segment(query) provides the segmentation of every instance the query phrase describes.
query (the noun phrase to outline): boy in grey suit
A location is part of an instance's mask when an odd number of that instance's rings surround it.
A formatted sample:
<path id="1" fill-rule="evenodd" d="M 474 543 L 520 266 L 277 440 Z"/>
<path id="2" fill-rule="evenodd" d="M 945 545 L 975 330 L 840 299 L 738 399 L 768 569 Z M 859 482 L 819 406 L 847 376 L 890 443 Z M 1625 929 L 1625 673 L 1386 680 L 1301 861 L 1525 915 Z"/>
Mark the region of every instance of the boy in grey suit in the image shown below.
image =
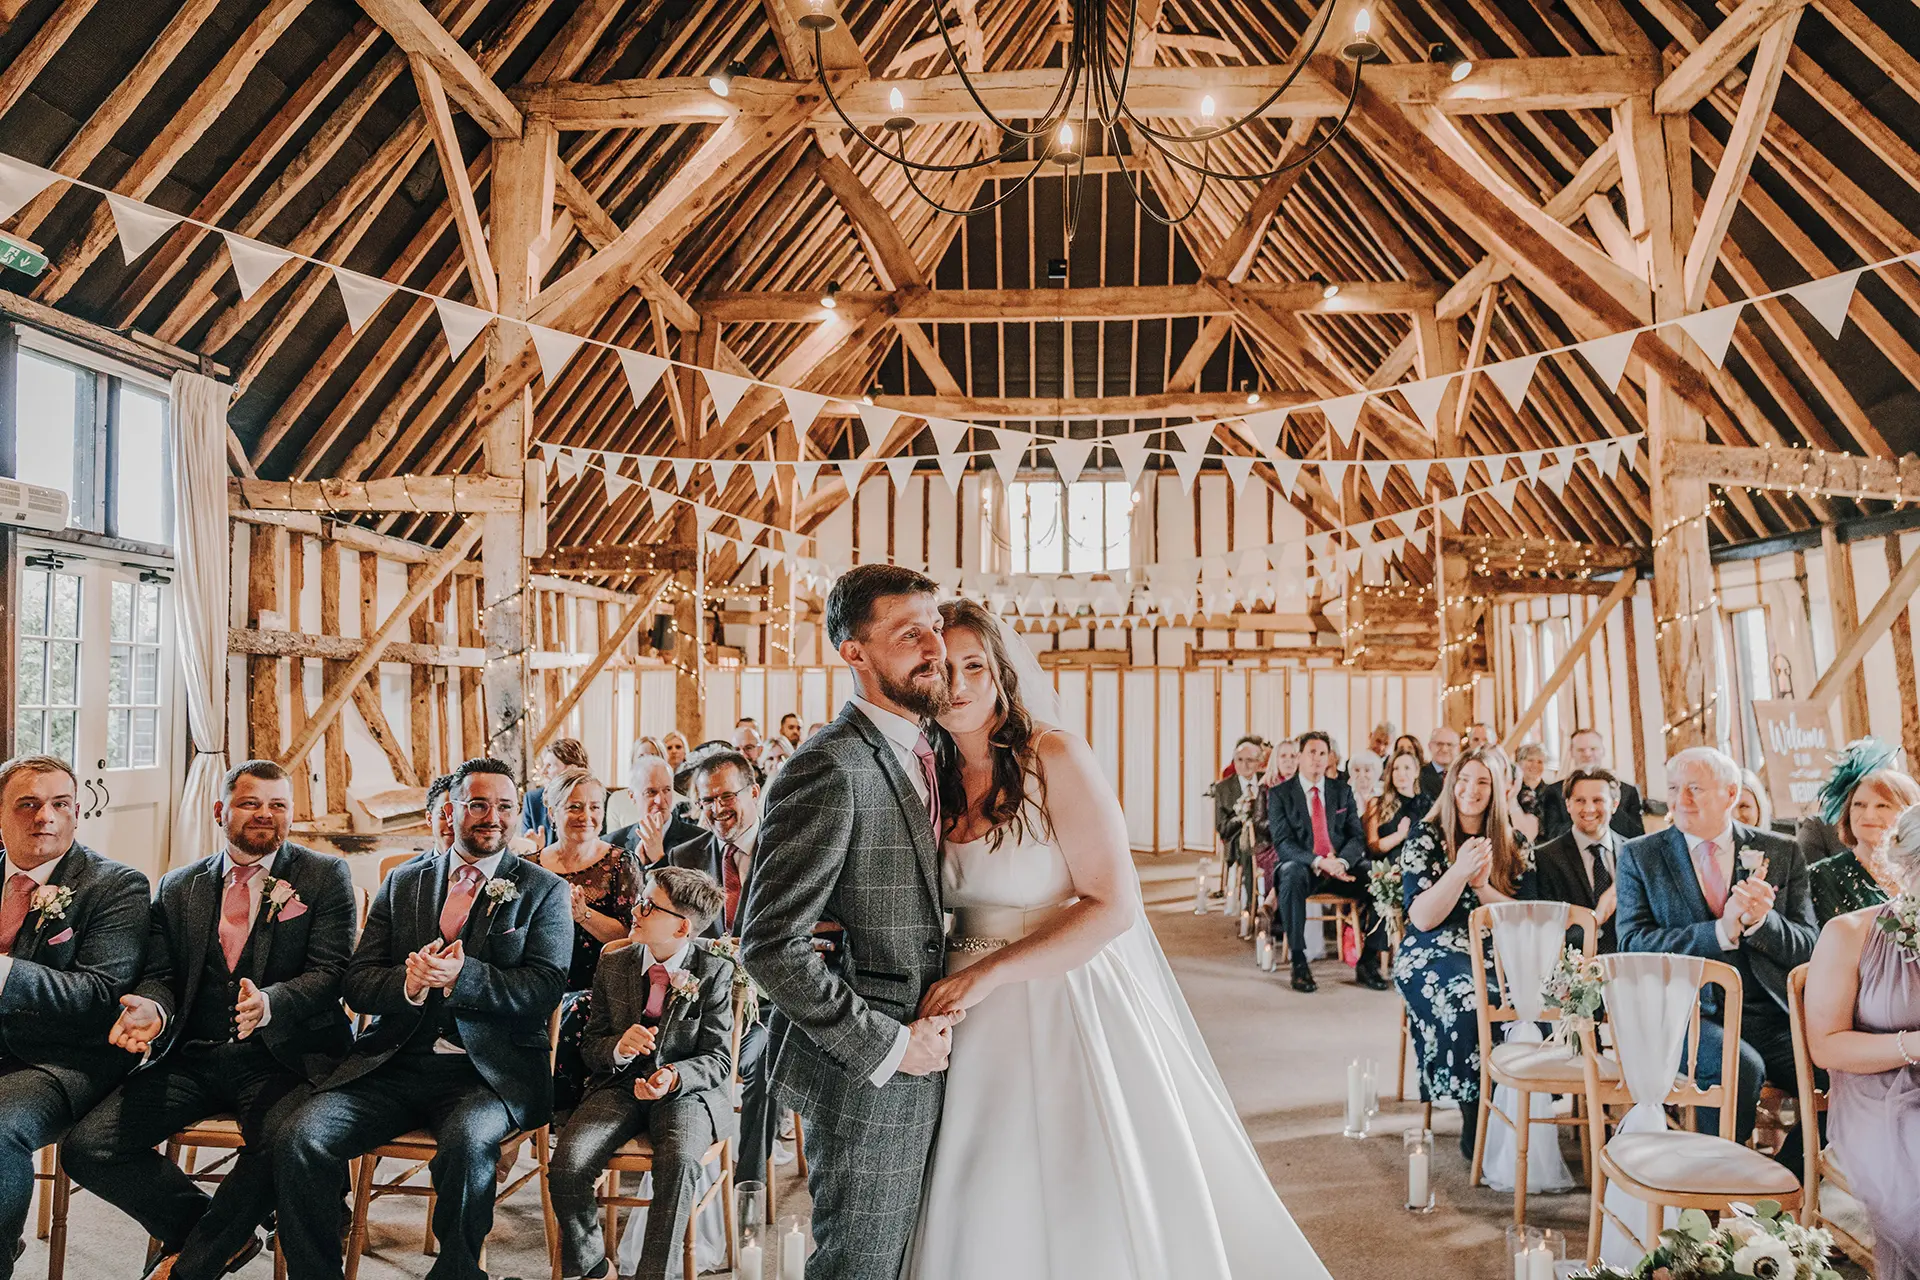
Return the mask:
<path id="1" fill-rule="evenodd" d="M 635 1134 L 648 1133 L 653 1150 L 653 1193 L 638 1270 L 639 1280 L 661 1280 L 696 1201 L 703 1154 L 734 1126 L 731 1096 L 734 964 L 695 939 L 720 912 L 724 891 L 704 872 L 664 866 L 649 873 L 646 895 L 635 905 L 628 946 L 602 953 L 582 1052 L 593 1074 L 587 1094 L 560 1135 L 551 1163 L 552 1202 L 561 1233 L 563 1276 L 596 1279 L 611 1275 L 595 1205 L 594 1184 L 613 1153 Z"/>
<path id="2" fill-rule="evenodd" d="M 895 565 L 867 564 L 847 572 L 830 589 L 827 634 L 853 670 L 856 695 L 833 723 L 803 743 L 767 790 L 755 866 L 742 919 L 743 962 L 774 1007 L 769 1026 L 772 1078 L 780 1098 L 803 1116 L 816 1249 L 806 1269 L 817 1280 L 897 1280 L 917 1214 L 927 1160 L 940 1114 L 953 1017 L 916 1018 L 922 995 L 944 972 L 938 781 L 920 721 L 942 713 L 948 700 L 944 643 L 933 580 Z M 814 947 L 817 924 L 838 925 L 842 945 L 828 957 Z"/>

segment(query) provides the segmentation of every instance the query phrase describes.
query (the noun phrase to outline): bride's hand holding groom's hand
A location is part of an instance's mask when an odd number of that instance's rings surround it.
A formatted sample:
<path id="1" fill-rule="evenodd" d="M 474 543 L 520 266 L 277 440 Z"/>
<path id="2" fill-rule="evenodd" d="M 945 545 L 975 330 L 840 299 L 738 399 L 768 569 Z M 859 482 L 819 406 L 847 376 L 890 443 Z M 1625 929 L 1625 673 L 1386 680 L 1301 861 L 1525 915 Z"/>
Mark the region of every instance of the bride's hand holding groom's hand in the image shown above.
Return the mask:
<path id="1" fill-rule="evenodd" d="M 919 1010 L 921 1018 L 943 1015 L 958 1015 L 984 1000 L 999 984 L 992 975 L 991 962 L 979 962 L 936 982 L 924 994 Z"/>
<path id="2" fill-rule="evenodd" d="M 924 1016 L 908 1024 L 909 1038 L 907 1048 L 897 1069 L 901 1073 L 914 1076 L 923 1076 L 947 1069 L 951 1046 L 951 1026 L 964 1018 L 964 1013 Z"/>

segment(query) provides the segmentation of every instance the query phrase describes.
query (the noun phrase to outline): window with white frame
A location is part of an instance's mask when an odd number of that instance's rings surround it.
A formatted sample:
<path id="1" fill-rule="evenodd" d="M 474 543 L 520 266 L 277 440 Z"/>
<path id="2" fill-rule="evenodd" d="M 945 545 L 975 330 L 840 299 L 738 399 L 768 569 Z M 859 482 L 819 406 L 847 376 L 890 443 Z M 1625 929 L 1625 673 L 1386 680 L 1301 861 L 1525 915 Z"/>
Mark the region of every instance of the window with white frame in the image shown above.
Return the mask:
<path id="1" fill-rule="evenodd" d="M 1745 759 L 1750 765 L 1764 759 L 1757 722 L 1750 704 L 1755 700 L 1772 698 L 1771 656 L 1764 606 L 1732 611 L 1728 616 L 1733 643 L 1733 671 L 1737 686 L 1731 696 L 1739 707 Z M 1728 724 L 1731 718 L 1722 716 L 1721 723 Z"/>
<path id="2" fill-rule="evenodd" d="M 1019 481 L 1007 486 L 1007 509 L 1012 572 L 1018 573 L 1089 573 L 1122 571 L 1130 567 L 1133 492 L 1125 480 L 1088 478 L 1064 484 L 1056 478 Z"/>

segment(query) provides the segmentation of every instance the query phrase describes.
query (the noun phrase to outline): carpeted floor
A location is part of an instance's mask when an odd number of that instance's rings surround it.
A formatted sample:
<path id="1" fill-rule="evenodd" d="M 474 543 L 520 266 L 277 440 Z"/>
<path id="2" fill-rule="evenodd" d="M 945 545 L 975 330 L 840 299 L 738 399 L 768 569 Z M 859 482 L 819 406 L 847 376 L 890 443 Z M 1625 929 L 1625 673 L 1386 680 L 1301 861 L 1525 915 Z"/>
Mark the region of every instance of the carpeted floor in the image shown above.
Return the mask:
<path id="1" fill-rule="evenodd" d="M 1230 919 L 1192 914 L 1192 860 L 1141 860 L 1151 917 L 1274 1185 L 1337 1280 L 1418 1276 L 1422 1280 L 1483 1280 L 1506 1269 L 1503 1231 L 1511 1217 L 1511 1196 L 1467 1186 L 1466 1167 L 1457 1150 L 1458 1114 L 1450 1109 L 1436 1112 L 1435 1212 L 1423 1215 L 1407 1213 L 1401 1130 L 1420 1121 L 1420 1104 L 1383 1099 L 1370 1137 L 1354 1140 L 1341 1136 L 1346 1064 L 1354 1056 L 1371 1056 L 1390 1080 L 1397 1050 L 1398 997 L 1359 988 L 1345 968 L 1329 960 L 1316 966 L 1321 989 L 1311 996 L 1291 992 L 1282 973 L 1264 974 L 1252 966 L 1250 947 L 1235 940 Z M 66 1273 L 77 1280 L 134 1280 L 146 1241 L 128 1220 L 83 1194 L 74 1200 Z M 432 1260 L 420 1252 L 423 1201 L 391 1200 L 375 1204 L 371 1229 L 373 1249 L 360 1270 L 365 1280 L 424 1276 Z M 546 1276 L 537 1193 L 531 1185 L 501 1206 L 489 1262 L 494 1276 Z M 1532 1223 L 1565 1231 L 1575 1254 L 1583 1247 L 1587 1199 L 1583 1191 L 1532 1200 Z M 46 1246 L 33 1240 L 16 1273 L 22 1278 L 46 1275 Z M 789 1175 L 781 1212 L 804 1210 L 805 1197 Z M 241 1274 L 263 1278 L 272 1274 L 264 1257 Z"/>

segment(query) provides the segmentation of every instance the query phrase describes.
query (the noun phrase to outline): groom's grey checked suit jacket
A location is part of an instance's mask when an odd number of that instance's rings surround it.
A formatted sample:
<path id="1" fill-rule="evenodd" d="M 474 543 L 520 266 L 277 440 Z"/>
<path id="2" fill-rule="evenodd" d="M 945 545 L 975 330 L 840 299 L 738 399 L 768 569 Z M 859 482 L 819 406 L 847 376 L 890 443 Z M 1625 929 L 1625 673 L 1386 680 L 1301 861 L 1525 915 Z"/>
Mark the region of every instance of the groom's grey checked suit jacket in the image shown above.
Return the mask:
<path id="1" fill-rule="evenodd" d="M 835 721 L 806 741 L 776 776 L 767 793 L 755 865 L 743 913 L 743 962 L 775 1009 L 770 1025 L 773 1080 L 781 1098 L 805 1117 L 818 1249 L 809 1265 L 810 1275 L 895 1280 L 913 1226 L 927 1157 L 939 1116 L 945 1077 L 896 1074 L 877 1088 L 870 1079 L 893 1053 L 902 1026 L 913 1018 L 925 990 L 944 975 L 944 939 L 938 843 L 926 808 L 879 727 L 850 702 Z M 842 926 L 841 946 L 830 958 L 814 950 L 813 927 L 824 920 Z"/>

